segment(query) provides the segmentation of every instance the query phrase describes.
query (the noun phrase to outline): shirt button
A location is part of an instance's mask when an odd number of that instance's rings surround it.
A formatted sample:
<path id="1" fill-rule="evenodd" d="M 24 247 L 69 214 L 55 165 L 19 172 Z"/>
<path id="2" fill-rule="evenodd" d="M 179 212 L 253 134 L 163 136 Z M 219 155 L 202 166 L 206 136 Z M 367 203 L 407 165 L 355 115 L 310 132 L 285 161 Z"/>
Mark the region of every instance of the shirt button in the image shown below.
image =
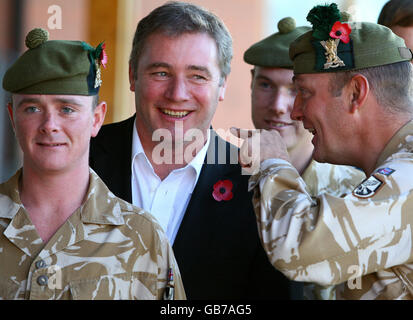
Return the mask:
<path id="1" fill-rule="evenodd" d="M 44 260 L 40 260 L 36 262 L 35 265 L 36 269 L 44 268 L 46 265 L 45 261 Z"/>
<path id="2" fill-rule="evenodd" d="M 48 277 L 46 275 L 42 275 L 37 278 L 37 283 L 42 286 L 45 286 L 48 282 Z"/>

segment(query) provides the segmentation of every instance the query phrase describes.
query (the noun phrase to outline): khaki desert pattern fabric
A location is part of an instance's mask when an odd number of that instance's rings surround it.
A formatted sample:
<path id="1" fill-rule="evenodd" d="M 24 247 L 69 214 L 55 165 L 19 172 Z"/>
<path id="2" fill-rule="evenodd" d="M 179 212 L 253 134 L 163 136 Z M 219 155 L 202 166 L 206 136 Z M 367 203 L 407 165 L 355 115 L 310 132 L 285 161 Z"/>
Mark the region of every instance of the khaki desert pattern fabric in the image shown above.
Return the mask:
<path id="1" fill-rule="evenodd" d="M 324 193 L 328 193 L 337 197 L 341 197 L 352 191 L 361 182 L 365 179 L 365 175 L 363 171 L 350 166 L 336 165 L 326 163 L 322 163 L 312 160 L 301 176 L 306 184 L 309 193 L 313 198 Z M 336 300 L 335 290 L 335 286 L 321 286 L 313 283 L 309 283 L 304 286 L 304 295 L 305 299 L 330 300 Z"/>
<path id="2" fill-rule="evenodd" d="M 171 248 L 164 233 L 153 217 L 144 211 L 114 196 L 107 188 L 99 177 L 90 168 L 90 183 L 86 201 L 79 209 L 75 211 L 46 244 L 43 243 L 20 200 L 18 189 L 18 181 L 22 171 L 20 170 L 8 181 L 0 185 L 0 299 L 162 299 L 165 291 L 169 269 L 172 270 L 175 289 L 175 299 L 186 299 L 179 271 Z"/>
<path id="3" fill-rule="evenodd" d="M 322 163 L 312 160 L 302 175 L 303 180 L 306 184 L 308 192 L 312 196 L 316 196 L 324 193 L 328 193 L 335 196 L 340 197 L 352 192 L 357 185 L 365 179 L 365 175 L 362 170 L 349 166 L 339 165 L 335 165 L 327 163 Z"/>
<path id="4" fill-rule="evenodd" d="M 322 194 L 315 198 L 311 197 L 303 180 L 289 163 L 279 159 L 265 161 L 262 165 L 262 171 L 250 178 L 250 189 L 254 189 L 254 196 L 253 200 L 261 239 L 272 264 L 289 278 L 298 281 L 313 282 L 323 286 L 336 285 L 336 299 L 413 299 L 413 261 L 412 238 L 413 208 L 413 122 L 408 122 L 390 141 L 380 155 L 373 174 L 345 197 L 337 197 L 327 194 Z"/>

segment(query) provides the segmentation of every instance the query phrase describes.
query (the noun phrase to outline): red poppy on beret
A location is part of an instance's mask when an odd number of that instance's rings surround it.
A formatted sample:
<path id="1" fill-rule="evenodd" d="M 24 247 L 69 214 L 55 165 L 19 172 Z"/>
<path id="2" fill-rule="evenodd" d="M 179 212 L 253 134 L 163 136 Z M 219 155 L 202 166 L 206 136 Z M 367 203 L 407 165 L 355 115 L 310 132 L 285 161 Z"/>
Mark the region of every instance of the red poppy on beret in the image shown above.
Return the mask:
<path id="1" fill-rule="evenodd" d="M 102 48 L 102 50 L 100 54 L 99 59 L 100 63 L 102 64 L 105 69 L 106 67 L 106 66 L 108 59 L 105 49 L 106 45 L 107 44 L 103 43 Z"/>
<path id="2" fill-rule="evenodd" d="M 343 25 L 340 21 L 336 21 L 333 26 L 330 32 L 329 36 L 336 39 L 340 39 L 342 42 L 347 44 L 350 40 L 350 38 L 349 36 L 351 32 L 351 28 L 349 24 L 343 23 Z"/>

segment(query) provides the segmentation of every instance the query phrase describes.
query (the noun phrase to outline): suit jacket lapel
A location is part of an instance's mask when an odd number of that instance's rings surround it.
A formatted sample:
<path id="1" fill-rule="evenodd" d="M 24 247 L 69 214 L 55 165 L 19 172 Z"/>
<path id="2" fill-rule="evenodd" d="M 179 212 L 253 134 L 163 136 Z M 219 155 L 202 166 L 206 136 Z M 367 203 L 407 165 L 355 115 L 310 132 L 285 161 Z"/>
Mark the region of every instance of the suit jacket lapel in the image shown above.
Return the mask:
<path id="1" fill-rule="evenodd" d="M 235 167 L 229 164 L 229 144 L 219 137 L 215 132 L 211 130 L 211 142 L 197 183 L 192 195 L 174 243 L 173 248 L 177 251 L 181 251 L 176 256 L 182 256 L 187 249 L 188 239 L 198 239 L 202 233 L 198 228 L 202 228 L 206 230 L 211 227 L 216 227 L 216 221 L 212 218 L 216 215 L 219 215 L 223 204 L 217 201 L 212 197 L 213 187 L 216 182 L 227 178 L 231 175 Z M 227 157 L 227 161 L 220 165 L 216 165 L 223 162 L 218 162 L 218 156 L 224 153 Z"/>

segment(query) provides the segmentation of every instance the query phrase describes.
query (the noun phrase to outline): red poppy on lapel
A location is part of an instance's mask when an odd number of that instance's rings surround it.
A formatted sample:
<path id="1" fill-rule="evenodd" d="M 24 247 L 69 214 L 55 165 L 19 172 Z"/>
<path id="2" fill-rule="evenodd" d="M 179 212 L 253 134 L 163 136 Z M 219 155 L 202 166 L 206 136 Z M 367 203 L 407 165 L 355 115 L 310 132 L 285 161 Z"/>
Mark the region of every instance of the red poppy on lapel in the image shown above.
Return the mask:
<path id="1" fill-rule="evenodd" d="M 218 182 L 214 184 L 213 188 L 213 192 L 212 195 L 216 201 L 223 201 L 221 200 L 227 201 L 232 200 L 233 196 L 232 190 L 233 184 L 230 180 L 219 180 Z"/>

